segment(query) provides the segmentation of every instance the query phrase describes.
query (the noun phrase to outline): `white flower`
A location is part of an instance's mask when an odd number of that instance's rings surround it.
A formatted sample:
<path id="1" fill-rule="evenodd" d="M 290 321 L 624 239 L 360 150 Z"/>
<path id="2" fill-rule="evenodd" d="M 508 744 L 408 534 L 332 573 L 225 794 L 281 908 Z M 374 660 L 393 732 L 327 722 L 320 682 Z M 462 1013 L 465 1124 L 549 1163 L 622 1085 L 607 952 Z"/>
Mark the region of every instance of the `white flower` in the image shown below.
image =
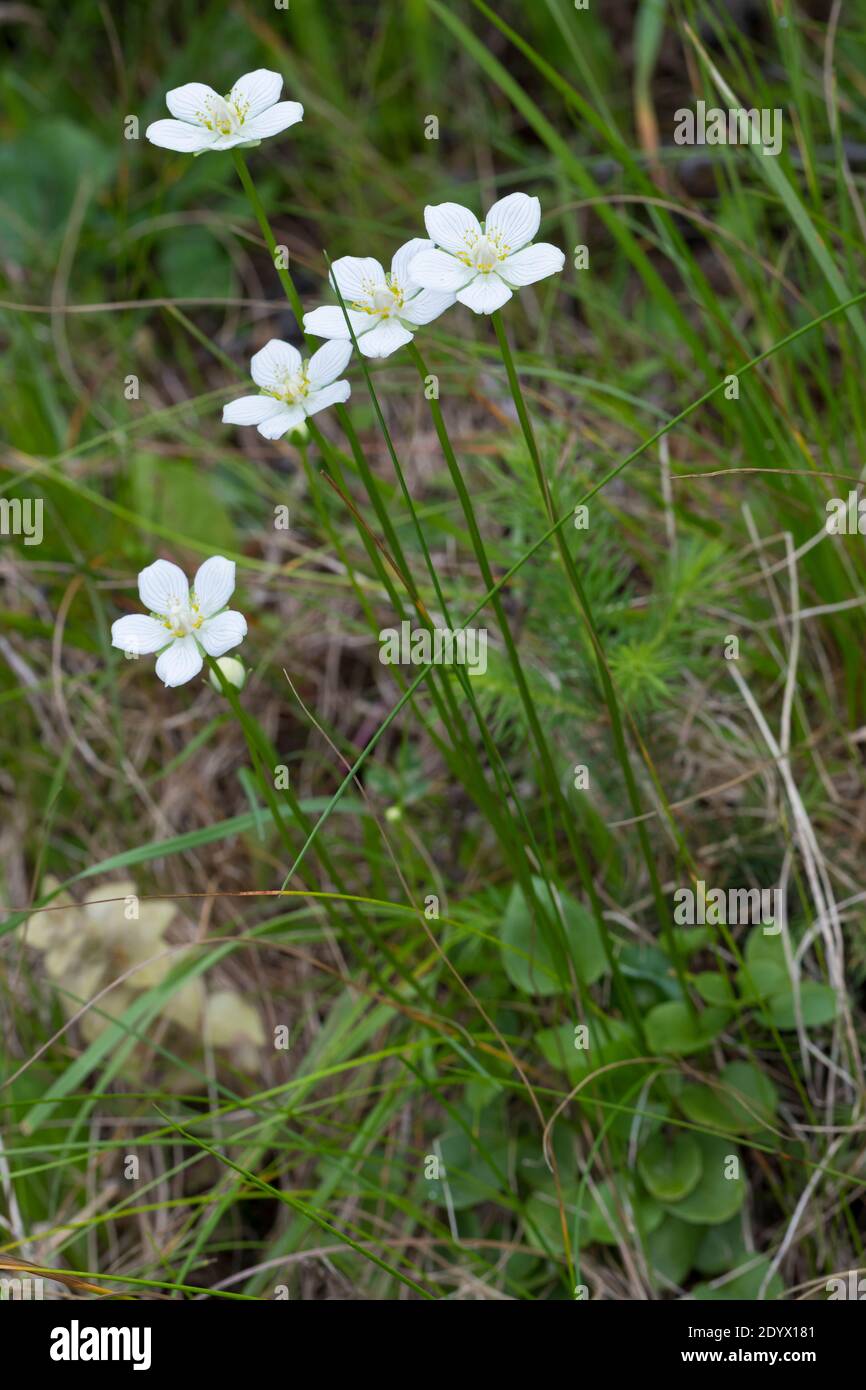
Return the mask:
<path id="1" fill-rule="evenodd" d="M 224 406 L 222 423 L 257 426 L 259 433 L 268 439 L 277 439 L 298 426 L 307 418 L 336 403 L 346 402 L 351 391 L 349 381 L 336 379 L 345 368 L 352 353 L 352 342 L 329 342 L 304 361 L 296 348 L 282 340 L 272 339 L 251 358 L 251 375 L 263 394 L 241 398 Z"/>
<path id="2" fill-rule="evenodd" d="M 399 248 L 392 259 L 390 272 L 386 274 L 379 262 L 372 258 L 343 257 L 334 262 L 331 269 L 331 279 L 342 297 L 360 351 L 367 357 L 384 358 L 412 340 L 415 328 L 429 323 L 454 303 L 455 293 L 422 288 L 411 276 L 410 267 L 419 252 L 433 249 L 432 241 L 415 237 Z M 342 307 L 321 306 L 304 316 L 304 330 L 315 336 L 338 340 L 349 340 L 349 331 Z"/>
<path id="3" fill-rule="evenodd" d="M 127 615 L 112 623 L 112 644 L 132 656 L 159 653 L 155 673 L 168 686 L 180 686 L 196 676 L 203 666 L 202 650 L 215 658 L 240 644 L 247 632 L 247 623 L 240 613 L 224 609 L 235 587 L 235 563 L 216 555 L 204 562 L 197 571 L 192 592 L 182 570 L 174 564 L 159 558 L 138 575 L 139 594 L 150 615 Z"/>
<path id="4" fill-rule="evenodd" d="M 205 84 L 190 83 L 167 92 L 166 103 L 174 119 L 159 120 L 148 126 L 144 135 L 151 143 L 168 149 L 197 155 L 209 150 L 226 150 L 236 146 L 255 145 L 268 136 L 276 135 L 302 119 L 304 107 L 299 103 L 279 100 L 283 84 L 280 74 L 264 69 L 258 69 L 239 78 L 227 96 L 223 97 Z"/>
<path id="5" fill-rule="evenodd" d="M 564 253 L 548 243 L 531 244 L 540 224 L 540 201 L 523 193 L 513 193 L 495 203 L 488 212 L 483 227 L 470 210 L 452 202 L 425 207 L 425 226 L 437 249 L 421 251 L 413 260 L 409 269 L 413 280 L 428 290 L 454 293 L 457 300 L 477 313 L 493 313 L 511 298 L 513 290 L 563 270 Z"/>

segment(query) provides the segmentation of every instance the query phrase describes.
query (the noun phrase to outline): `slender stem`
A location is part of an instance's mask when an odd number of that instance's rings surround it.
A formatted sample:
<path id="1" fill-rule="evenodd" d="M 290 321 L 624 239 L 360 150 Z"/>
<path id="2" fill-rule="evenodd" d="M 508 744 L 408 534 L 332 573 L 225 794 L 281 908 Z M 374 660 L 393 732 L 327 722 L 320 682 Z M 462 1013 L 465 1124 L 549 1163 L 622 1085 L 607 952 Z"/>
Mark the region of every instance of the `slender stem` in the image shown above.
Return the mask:
<path id="1" fill-rule="evenodd" d="M 578 610 L 589 631 L 604 696 L 610 717 L 614 742 L 635 817 L 642 817 L 643 809 L 627 746 L 616 692 L 584 588 L 561 529 L 555 532 L 557 548 L 566 574 L 577 600 Z M 531 423 L 503 322 L 498 311 L 491 316 L 508 378 L 510 390 L 549 522 L 554 524 L 556 516 Z M 664 898 L 658 869 L 644 821 L 638 818 L 636 829 L 649 876 L 660 927 L 686 1003 L 694 1013 L 694 1005 L 687 987 L 684 967 L 673 934 L 670 912 Z"/>
<path id="2" fill-rule="evenodd" d="M 266 213 L 243 155 L 236 147 L 231 153 L 242 185 L 255 214 L 272 258 L 275 269 L 297 322 L 299 328 L 303 333 L 303 308 L 289 270 L 280 266 L 276 241 Z"/>

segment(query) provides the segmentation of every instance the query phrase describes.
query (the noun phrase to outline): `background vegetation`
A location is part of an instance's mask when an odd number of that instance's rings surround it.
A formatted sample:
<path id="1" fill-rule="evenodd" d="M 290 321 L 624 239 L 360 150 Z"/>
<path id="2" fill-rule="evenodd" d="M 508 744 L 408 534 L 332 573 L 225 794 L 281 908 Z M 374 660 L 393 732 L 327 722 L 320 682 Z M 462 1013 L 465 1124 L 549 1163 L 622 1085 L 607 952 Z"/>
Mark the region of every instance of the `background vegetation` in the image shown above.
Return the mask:
<path id="1" fill-rule="evenodd" d="M 1 1259 L 47 1266 L 115 1293 L 196 1298 L 559 1298 L 820 1297 L 830 1277 L 863 1264 L 864 827 L 863 539 L 825 534 L 825 502 L 857 488 L 864 461 L 866 62 L 863 4 L 596 3 L 387 0 L 115 4 L 69 0 L 61 14 L 23 4 L 2 17 L 3 497 L 45 499 L 43 544 L 0 539 L 3 928 Z M 452 198 L 479 211 L 515 188 L 542 198 L 542 236 L 566 249 L 565 273 L 517 295 L 502 313 L 534 434 L 522 427 L 492 323 L 456 306 L 418 337 L 421 354 L 350 366 L 349 432 L 331 411 L 304 447 L 221 426 L 220 412 L 266 339 L 299 335 L 231 156 L 177 157 L 144 142 L 169 88 L 197 79 L 225 91 L 242 71 L 277 68 L 305 121 L 247 156 L 305 309 L 328 300 L 326 254 L 379 257 L 422 230 L 423 205 Z M 110 622 L 135 608 L 135 574 L 159 554 L 192 571 L 213 552 L 236 558 L 249 678 L 236 710 L 204 679 L 172 691 L 110 646 Z M 171 973 L 111 1010 L 111 991 L 70 1023 L 86 1002 L 26 937 L 63 899 L 118 899 L 131 881 L 143 901 L 171 901 Z M 487 628 L 490 668 L 482 678 L 381 666 L 377 633 L 417 611 Z M 674 111 L 702 100 L 723 107 L 782 108 L 783 152 L 673 144 Z M 675 925 L 673 893 L 701 880 L 715 888 L 785 888 L 787 929 Z M 246 1047 L 219 1047 L 177 1021 L 170 1002 L 193 981 L 239 994 L 253 1014 Z M 439 378 L 439 402 L 426 400 L 418 368 Z M 576 531 L 569 513 L 584 502 L 590 525 Z"/>

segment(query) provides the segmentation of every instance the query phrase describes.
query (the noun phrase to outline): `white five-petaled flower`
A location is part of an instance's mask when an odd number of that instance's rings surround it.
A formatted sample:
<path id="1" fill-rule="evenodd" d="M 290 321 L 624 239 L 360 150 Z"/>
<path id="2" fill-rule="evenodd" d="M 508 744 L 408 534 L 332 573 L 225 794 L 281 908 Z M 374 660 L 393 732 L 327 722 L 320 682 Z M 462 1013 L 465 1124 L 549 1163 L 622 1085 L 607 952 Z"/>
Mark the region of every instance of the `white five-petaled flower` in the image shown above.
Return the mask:
<path id="1" fill-rule="evenodd" d="M 183 571 L 173 563 L 159 559 L 139 573 L 138 582 L 140 599 L 151 615 L 127 615 L 112 623 L 112 644 L 132 656 L 160 653 L 156 665 L 156 673 L 166 686 L 179 686 L 194 678 L 203 667 L 202 651 L 217 658 L 241 643 L 247 631 L 246 621 L 240 613 L 230 610 L 223 611 L 235 587 L 235 563 L 221 556 L 213 556 L 198 568 L 191 591 Z"/>
<path id="2" fill-rule="evenodd" d="M 151 143 L 168 149 L 197 155 L 209 150 L 226 150 L 236 146 L 256 145 L 264 138 L 278 134 L 302 119 L 304 112 L 301 103 L 279 100 L 284 82 L 279 73 L 260 68 L 239 78 L 225 98 L 203 83 L 190 83 L 167 92 L 166 103 L 174 119 L 158 120 L 147 127 L 145 135 Z"/>
<path id="3" fill-rule="evenodd" d="M 432 321 L 454 303 L 454 292 L 424 289 L 412 279 L 410 269 L 412 262 L 421 251 L 433 249 L 433 241 L 415 237 L 399 248 L 392 259 L 390 272 L 386 273 L 380 263 L 373 258 L 343 257 L 333 262 L 330 279 L 340 293 L 361 353 L 367 357 L 384 358 L 412 340 L 416 328 Z M 350 336 L 343 309 L 340 305 L 320 307 L 304 315 L 304 330 L 314 336 L 346 341 Z"/>
<path id="4" fill-rule="evenodd" d="M 222 422 L 244 426 L 256 425 L 260 434 L 269 439 L 277 439 L 298 426 L 307 418 L 334 404 L 345 402 L 351 394 L 350 382 L 337 379 L 345 368 L 352 353 L 352 342 L 333 341 L 327 343 L 305 361 L 295 347 L 281 340 L 272 339 L 251 358 L 251 375 L 263 394 L 243 397 L 226 405 L 223 410 Z"/>
<path id="5" fill-rule="evenodd" d="M 564 253 L 548 243 L 531 244 L 540 224 L 540 201 L 523 193 L 513 193 L 498 201 L 491 207 L 482 226 L 470 210 L 453 202 L 425 207 L 425 225 L 436 249 L 421 251 L 412 261 L 410 271 L 412 279 L 427 290 L 454 293 L 457 300 L 477 313 L 492 313 L 511 299 L 512 291 L 563 270 Z"/>

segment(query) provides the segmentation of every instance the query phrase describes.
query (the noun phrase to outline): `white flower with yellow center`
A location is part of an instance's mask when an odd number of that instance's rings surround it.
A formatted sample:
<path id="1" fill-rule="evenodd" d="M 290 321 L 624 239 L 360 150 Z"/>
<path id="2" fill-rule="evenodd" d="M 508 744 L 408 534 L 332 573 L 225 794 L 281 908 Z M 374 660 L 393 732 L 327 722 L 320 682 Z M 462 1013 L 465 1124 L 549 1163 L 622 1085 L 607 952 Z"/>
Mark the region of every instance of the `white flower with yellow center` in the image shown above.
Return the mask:
<path id="1" fill-rule="evenodd" d="M 415 329 L 430 322 L 453 304 L 455 296 L 450 292 L 424 289 L 411 277 L 410 266 L 419 252 L 433 248 L 433 242 L 422 238 L 413 238 L 398 249 L 392 259 L 390 272 L 386 273 L 380 263 L 373 258 L 341 257 L 331 266 L 331 280 L 341 296 L 361 353 L 372 358 L 386 358 L 413 339 Z M 304 330 L 314 336 L 343 341 L 350 337 L 343 309 L 338 305 L 319 307 L 304 316 Z"/>
<path id="2" fill-rule="evenodd" d="M 216 555 L 204 562 L 197 571 L 192 592 L 182 570 L 173 563 L 160 559 L 143 570 L 138 577 L 139 595 L 150 615 L 127 615 L 112 623 L 112 645 L 132 656 L 160 653 L 156 665 L 156 673 L 166 686 L 180 686 L 196 676 L 203 667 L 203 652 L 216 658 L 240 644 L 247 632 L 246 620 L 238 611 L 224 610 L 235 586 L 235 563 Z"/>
<path id="3" fill-rule="evenodd" d="M 506 303 L 514 290 L 561 271 L 564 264 L 564 253 L 548 243 L 531 243 L 540 223 L 540 204 L 538 199 L 522 193 L 513 193 L 495 203 L 488 212 L 483 226 L 470 210 L 453 202 L 425 207 L 425 226 L 436 248 L 422 251 L 411 261 L 410 272 L 413 280 L 427 290 L 453 293 L 457 300 L 477 313 L 490 314 Z"/>
<path id="4" fill-rule="evenodd" d="M 226 150 L 236 146 L 255 146 L 264 138 L 278 134 L 303 119 L 303 106 L 297 102 L 279 100 L 284 82 L 280 74 L 263 68 L 241 76 L 224 98 L 206 84 L 190 83 L 167 92 L 166 103 L 174 119 L 158 120 L 147 127 L 145 135 L 150 142 L 163 148 L 197 155 L 210 150 Z"/>
<path id="5" fill-rule="evenodd" d="M 295 347 L 281 340 L 272 339 L 251 358 L 251 376 L 261 390 L 261 395 L 243 397 L 224 406 L 222 422 L 244 426 L 255 425 L 262 436 L 268 439 L 277 439 L 302 424 L 305 419 L 334 404 L 344 402 L 350 397 L 351 387 L 347 380 L 336 380 L 347 365 L 352 352 L 352 342 L 329 342 L 305 361 Z"/>

